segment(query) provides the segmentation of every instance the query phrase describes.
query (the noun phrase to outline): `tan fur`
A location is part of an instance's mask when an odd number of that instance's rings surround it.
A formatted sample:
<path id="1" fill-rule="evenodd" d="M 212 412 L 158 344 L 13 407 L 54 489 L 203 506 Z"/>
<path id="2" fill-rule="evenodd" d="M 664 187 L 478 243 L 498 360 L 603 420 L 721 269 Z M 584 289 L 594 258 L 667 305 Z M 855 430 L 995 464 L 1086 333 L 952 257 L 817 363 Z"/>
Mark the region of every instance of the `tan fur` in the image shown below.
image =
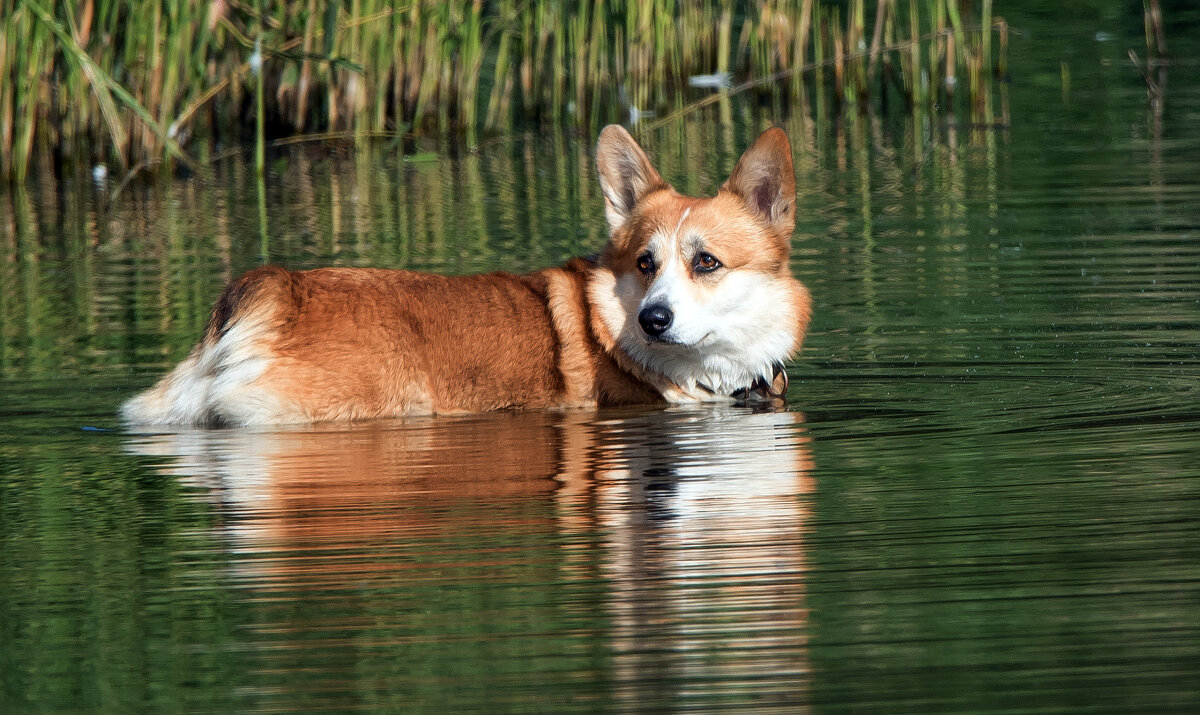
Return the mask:
<path id="1" fill-rule="evenodd" d="M 126 419 L 141 424 L 267 424 L 367 419 L 389 416 L 513 409 L 587 407 L 704 399 L 696 385 L 664 374 L 627 353 L 633 287 L 649 284 L 634 268 L 650 234 L 684 226 L 705 236 L 706 247 L 721 256 L 727 271 L 692 278 L 689 290 L 701 302 L 714 299 L 729 271 L 753 271 L 754 280 L 775 292 L 767 327 L 786 336 L 782 360 L 800 347 L 811 307 L 806 289 L 788 274 L 787 257 L 793 222 L 794 188 L 790 150 L 781 130 L 769 130 L 747 152 L 715 199 L 681 197 L 662 181 L 633 139 L 620 127 L 608 127 L 600 138 L 598 161 L 612 237 L 597 264 L 582 260 L 524 275 L 501 273 L 456 277 L 393 270 L 329 268 L 294 272 L 271 266 L 254 270 L 232 282 L 218 299 L 204 337 L 188 357 L 154 387 L 123 405 Z"/>

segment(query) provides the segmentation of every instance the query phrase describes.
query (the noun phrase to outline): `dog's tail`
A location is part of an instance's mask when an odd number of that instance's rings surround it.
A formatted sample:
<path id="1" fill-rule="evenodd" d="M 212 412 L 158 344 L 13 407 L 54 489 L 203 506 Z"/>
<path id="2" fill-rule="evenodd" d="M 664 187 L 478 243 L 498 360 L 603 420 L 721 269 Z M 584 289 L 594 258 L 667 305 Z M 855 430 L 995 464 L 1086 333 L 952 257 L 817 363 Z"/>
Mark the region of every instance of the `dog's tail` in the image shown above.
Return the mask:
<path id="1" fill-rule="evenodd" d="M 261 375 L 272 358 L 271 343 L 279 323 L 280 308 L 292 301 L 292 278 L 290 272 L 277 267 L 264 267 L 246 274 L 229 284 L 215 305 L 203 338 L 180 364 L 153 387 L 125 402 L 121 408 L 122 417 L 133 425 L 174 425 L 245 424 L 260 407 L 245 388 Z"/>
<path id="2" fill-rule="evenodd" d="M 126 401 L 120 408 L 121 415 L 126 422 L 137 425 L 178 425 L 203 424 L 209 421 L 206 396 L 208 384 L 198 367 L 205 347 L 202 343 L 194 348 L 187 358 L 153 387 Z"/>

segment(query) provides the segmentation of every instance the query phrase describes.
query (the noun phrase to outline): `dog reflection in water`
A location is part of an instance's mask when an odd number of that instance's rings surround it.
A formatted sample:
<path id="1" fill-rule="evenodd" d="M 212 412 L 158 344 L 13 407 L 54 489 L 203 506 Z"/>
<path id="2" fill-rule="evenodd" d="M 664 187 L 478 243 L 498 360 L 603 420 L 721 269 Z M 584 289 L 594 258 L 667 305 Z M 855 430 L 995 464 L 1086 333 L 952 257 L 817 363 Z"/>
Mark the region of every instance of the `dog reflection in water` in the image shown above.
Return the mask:
<path id="1" fill-rule="evenodd" d="M 760 704 L 792 702 L 803 695 L 806 679 L 805 552 L 811 461 L 800 415 L 713 405 L 702 409 L 588 413 L 531 411 L 279 431 L 197 430 L 131 436 L 131 450 L 164 458 L 157 468 L 179 478 L 226 517 L 216 521 L 231 549 L 254 557 L 236 560 L 239 581 L 272 592 L 338 591 L 341 612 L 369 620 L 372 613 L 388 612 L 387 594 L 444 577 L 457 583 L 510 578 L 514 588 L 549 589 L 536 596 L 552 610 L 603 609 L 608 624 L 603 649 L 610 657 L 616 698 L 631 705 L 664 699 L 682 705 L 690 696 L 682 684 L 704 681 L 706 687 L 753 695 Z M 575 586 L 592 595 L 597 579 L 605 585 L 600 605 L 557 596 Z M 571 614 L 547 614 L 548 622 Z"/>

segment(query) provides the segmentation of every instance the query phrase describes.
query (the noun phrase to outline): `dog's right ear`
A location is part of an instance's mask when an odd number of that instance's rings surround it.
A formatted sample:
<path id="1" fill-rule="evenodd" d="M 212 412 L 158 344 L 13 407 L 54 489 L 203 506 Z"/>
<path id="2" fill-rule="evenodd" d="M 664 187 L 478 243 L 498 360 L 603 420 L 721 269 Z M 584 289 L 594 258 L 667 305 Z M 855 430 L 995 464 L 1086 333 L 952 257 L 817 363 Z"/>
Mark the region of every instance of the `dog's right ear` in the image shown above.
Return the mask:
<path id="1" fill-rule="evenodd" d="M 651 165 L 646 155 L 629 133 L 621 125 L 607 125 L 600 135 L 597 145 L 597 162 L 601 189 L 604 196 L 606 217 L 610 227 L 610 233 L 615 233 L 628 219 L 637 203 L 646 195 L 656 190 L 668 187 L 656 170 Z"/>

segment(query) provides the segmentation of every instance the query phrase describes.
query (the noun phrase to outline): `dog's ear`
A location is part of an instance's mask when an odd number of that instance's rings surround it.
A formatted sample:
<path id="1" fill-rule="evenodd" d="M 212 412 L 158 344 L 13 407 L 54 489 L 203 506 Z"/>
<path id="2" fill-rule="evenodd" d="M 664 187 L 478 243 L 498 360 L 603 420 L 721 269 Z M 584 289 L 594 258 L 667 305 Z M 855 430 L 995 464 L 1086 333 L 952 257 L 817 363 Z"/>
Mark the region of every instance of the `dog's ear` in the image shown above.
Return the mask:
<path id="1" fill-rule="evenodd" d="M 783 240 L 790 240 L 795 224 L 795 181 L 791 149 L 785 131 L 776 127 L 763 132 L 740 158 L 729 178 L 721 188 L 737 195 Z"/>
<path id="2" fill-rule="evenodd" d="M 606 126 L 601 133 L 597 145 L 597 161 L 600 185 L 605 201 L 605 213 L 612 233 L 616 232 L 627 220 L 638 202 L 649 193 L 667 186 L 637 143 L 623 127 L 615 124 Z"/>

